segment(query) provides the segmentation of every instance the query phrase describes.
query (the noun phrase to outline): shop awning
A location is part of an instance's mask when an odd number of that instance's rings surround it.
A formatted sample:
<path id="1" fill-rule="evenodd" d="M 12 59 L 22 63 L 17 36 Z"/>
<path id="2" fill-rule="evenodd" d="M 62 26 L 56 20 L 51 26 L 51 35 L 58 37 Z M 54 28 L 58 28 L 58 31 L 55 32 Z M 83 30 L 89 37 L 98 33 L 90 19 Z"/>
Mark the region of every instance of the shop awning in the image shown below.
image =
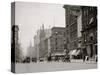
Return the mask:
<path id="1" fill-rule="evenodd" d="M 71 50 L 69 53 L 69 55 L 75 55 L 76 54 L 76 50 Z"/>
<path id="2" fill-rule="evenodd" d="M 78 50 L 77 49 L 76 56 L 80 54 L 80 52 L 82 51 Z"/>
<path id="3" fill-rule="evenodd" d="M 51 55 L 54 56 L 60 56 L 65 55 L 64 51 L 63 53 L 57 52 L 53 54 Z"/>
<path id="4" fill-rule="evenodd" d="M 69 52 L 69 55 L 75 55 L 76 56 L 80 54 L 80 50 L 73 50 Z"/>

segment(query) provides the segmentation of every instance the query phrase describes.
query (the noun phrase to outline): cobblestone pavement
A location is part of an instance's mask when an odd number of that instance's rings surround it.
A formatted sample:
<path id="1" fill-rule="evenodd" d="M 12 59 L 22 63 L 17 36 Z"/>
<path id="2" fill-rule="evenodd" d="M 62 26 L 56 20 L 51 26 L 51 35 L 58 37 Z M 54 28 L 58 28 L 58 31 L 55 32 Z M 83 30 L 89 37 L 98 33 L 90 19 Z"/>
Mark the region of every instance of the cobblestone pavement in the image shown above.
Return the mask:
<path id="1" fill-rule="evenodd" d="M 88 69 L 96 69 L 97 67 L 97 63 L 93 61 L 88 61 L 84 62 L 81 60 L 71 60 L 71 63 L 63 62 L 59 61 L 61 62 L 53 62 L 55 61 L 51 62 L 48 62 L 44 61 L 46 62 L 42 62 L 32 63 L 33 62 L 29 63 L 22 64 L 20 63 L 21 64 L 16 64 L 16 73 L 25 73 L 23 72 L 27 73 L 31 72 L 29 73 L 34 72 L 42 72 L 55 71 L 69 70 L 75 70 Z"/>

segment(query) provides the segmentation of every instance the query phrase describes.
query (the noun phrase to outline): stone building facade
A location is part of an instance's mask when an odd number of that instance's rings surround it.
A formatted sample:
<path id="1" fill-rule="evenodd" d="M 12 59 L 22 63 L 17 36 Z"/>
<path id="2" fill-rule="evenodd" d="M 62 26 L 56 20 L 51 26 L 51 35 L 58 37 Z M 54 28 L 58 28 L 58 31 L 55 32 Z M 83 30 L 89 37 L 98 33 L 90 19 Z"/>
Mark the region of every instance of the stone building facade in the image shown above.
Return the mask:
<path id="1" fill-rule="evenodd" d="M 49 42 L 50 44 L 49 40 L 51 40 L 49 38 L 51 34 L 51 30 L 49 29 L 44 29 L 44 25 L 42 25 L 41 30 L 40 28 L 37 32 L 37 35 L 34 36 L 34 47 L 37 53 L 36 52 L 38 61 L 40 58 L 44 58 L 48 56 L 48 53 L 50 49 L 50 47 Z"/>
<path id="2" fill-rule="evenodd" d="M 66 44 L 67 42 L 66 47 L 67 45 L 66 50 L 68 50 L 68 52 L 71 50 L 77 49 L 79 46 L 78 47 L 79 41 L 78 39 L 81 38 L 81 27 L 82 25 L 81 22 L 82 24 L 81 20 L 82 16 L 81 18 L 81 11 L 79 6 L 72 6 L 64 5 L 65 12 L 65 16 L 66 28 Z"/>
<path id="3" fill-rule="evenodd" d="M 21 60 L 21 52 L 20 48 L 19 39 L 18 33 L 19 29 L 18 25 L 12 25 L 12 32 L 11 45 L 11 54 L 12 62 L 20 62 Z"/>
<path id="4" fill-rule="evenodd" d="M 96 54 L 97 56 L 97 7 L 89 6 L 83 6 L 82 8 L 81 6 L 82 12 L 82 40 L 83 38 L 82 42 L 82 46 L 86 48 L 86 52 L 89 57 L 94 58 L 95 56 Z"/>
<path id="5" fill-rule="evenodd" d="M 65 10 L 65 14 L 66 28 L 66 35 L 67 33 L 66 40 L 67 44 L 66 47 L 67 45 L 67 50 L 70 50 L 75 49 L 79 47 L 84 50 L 83 53 L 84 54 L 88 55 L 89 57 L 94 58 L 95 56 L 96 54 L 97 56 L 97 7 L 89 6 L 72 6 L 64 5 Z M 81 34 L 80 36 L 78 35 Z M 79 27 L 80 25 L 81 27 Z M 79 29 L 81 28 L 81 30 Z M 81 43 L 81 47 L 80 45 Z"/>
<path id="6" fill-rule="evenodd" d="M 34 50 L 36 51 L 36 55 L 38 61 L 39 59 L 39 46 L 40 40 L 39 36 L 40 34 L 40 30 L 38 30 L 36 35 L 34 37 Z"/>

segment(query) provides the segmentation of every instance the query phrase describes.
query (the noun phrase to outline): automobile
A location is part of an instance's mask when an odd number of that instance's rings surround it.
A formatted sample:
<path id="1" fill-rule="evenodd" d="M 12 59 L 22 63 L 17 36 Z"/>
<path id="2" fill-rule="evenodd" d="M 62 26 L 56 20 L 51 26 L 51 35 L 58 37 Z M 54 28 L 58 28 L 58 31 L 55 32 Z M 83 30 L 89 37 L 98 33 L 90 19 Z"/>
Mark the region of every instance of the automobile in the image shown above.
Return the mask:
<path id="1" fill-rule="evenodd" d="M 40 58 L 39 61 L 42 62 L 44 61 L 44 58 Z"/>
<path id="2" fill-rule="evenodd" d="M 30 57 L 26 57 L 23 61 L 23 63 L 30 63 Z"/>
<path id="3" fill-rule="evenodd" d="M 47 61 L 51 61 L 52 60 L 50 55 L 48 58 L 47 56 Z"/>
<path id="4" fill-rule="evenodd" d="M 36 58 L 32 58 L 32 62 L 37 62 L 37 59 Z"/>
<path id="5" fill-rule="evenodd" d="M 63 61 L 66 62 L 70 62 L 70 55 L 67 55 L 65 56 Z"/>

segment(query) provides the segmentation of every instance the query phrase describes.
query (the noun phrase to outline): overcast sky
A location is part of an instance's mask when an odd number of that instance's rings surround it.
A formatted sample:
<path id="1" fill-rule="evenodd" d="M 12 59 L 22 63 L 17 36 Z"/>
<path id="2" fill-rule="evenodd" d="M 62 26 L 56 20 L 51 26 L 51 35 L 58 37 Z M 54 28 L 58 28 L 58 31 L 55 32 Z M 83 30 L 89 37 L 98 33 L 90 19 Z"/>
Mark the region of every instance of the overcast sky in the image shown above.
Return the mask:
<path id="1" fill-rule="evenodd" d="M 15 24 L 18 25 L 19 25 L 19 40 L 23 49 L 23 50 L 26 54 L 27 47 L 29 46 L 31 40 L 33 46 L 34 44 L 34 38 L 33 40 L 35 33 L 36 35 L 36 31 L 40 28 L 40 25 L 41 27 L 43 23 L 44 24 L 44 28 L 49 28 L 49 26 L 51 27 L 56 26 L 61 27 L 65 27 L 65 11 L 63 7 L 63 5 L 57 4 L 50 4 L 40 3 L 36 3 L 20 2 L 16 2 L 16 6 L 15 10 L 16 8 L 15 20 Z"/>

